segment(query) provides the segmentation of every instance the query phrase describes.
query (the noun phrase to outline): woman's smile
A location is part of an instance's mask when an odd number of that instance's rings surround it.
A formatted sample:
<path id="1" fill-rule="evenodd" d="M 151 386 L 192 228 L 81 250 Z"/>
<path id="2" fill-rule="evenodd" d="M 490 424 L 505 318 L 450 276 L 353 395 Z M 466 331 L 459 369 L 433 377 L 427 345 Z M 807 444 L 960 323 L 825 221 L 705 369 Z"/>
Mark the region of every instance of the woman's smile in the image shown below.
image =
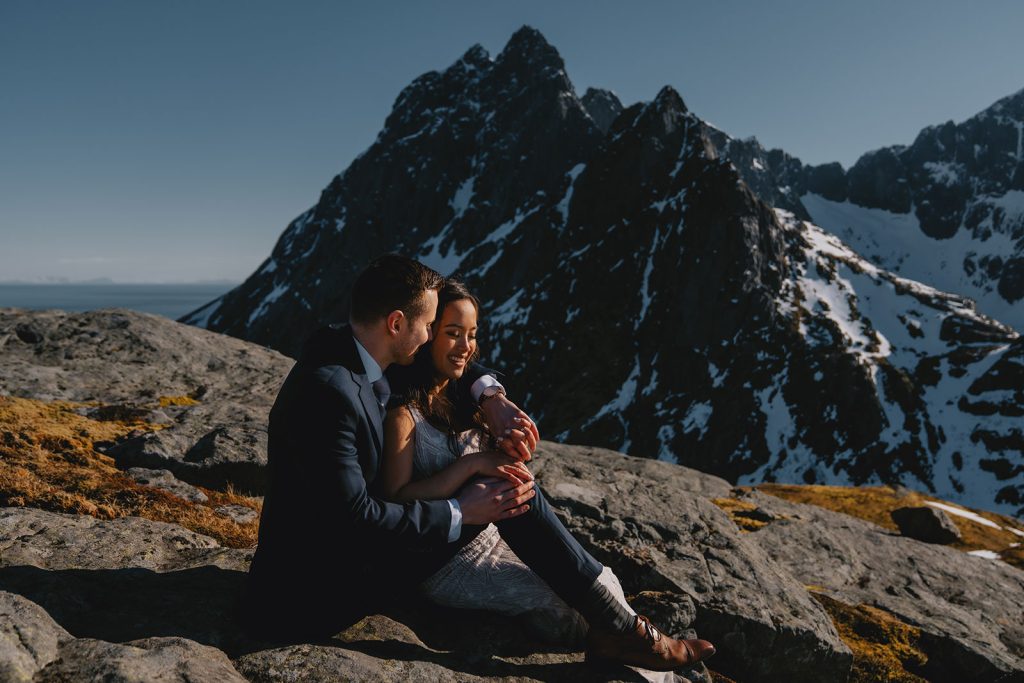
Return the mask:
<path id="1" fill-rule="evenodd" d="M 477 346 L 476 338 L 477 330 L 477 312 L 474 302 L 468 299 L 459 299 L 446 304 L 439 314 L 431 347 L 432 358 L 435 369 L 442 378 L 459 379 L 475 357 Z"/>

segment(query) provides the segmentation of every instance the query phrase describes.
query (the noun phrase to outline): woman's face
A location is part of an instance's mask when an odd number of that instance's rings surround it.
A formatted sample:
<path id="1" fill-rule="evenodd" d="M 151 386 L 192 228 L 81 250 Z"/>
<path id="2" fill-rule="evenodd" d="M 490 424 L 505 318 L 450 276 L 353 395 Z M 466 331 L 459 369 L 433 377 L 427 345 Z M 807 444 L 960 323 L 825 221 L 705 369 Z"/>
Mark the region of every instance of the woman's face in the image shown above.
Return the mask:
<path id="1" fill-rule="evenodd" d="M 458 379 L 464 372 L 477 347 L 476 339 L 477 331 L 477 312 L 472 302 L 466 298 L 448 303 L 445 307 L 434 333 L 434 338 L 431 344 L 431 353 L 434 366 L 440 376 L 450 379 Z"/>

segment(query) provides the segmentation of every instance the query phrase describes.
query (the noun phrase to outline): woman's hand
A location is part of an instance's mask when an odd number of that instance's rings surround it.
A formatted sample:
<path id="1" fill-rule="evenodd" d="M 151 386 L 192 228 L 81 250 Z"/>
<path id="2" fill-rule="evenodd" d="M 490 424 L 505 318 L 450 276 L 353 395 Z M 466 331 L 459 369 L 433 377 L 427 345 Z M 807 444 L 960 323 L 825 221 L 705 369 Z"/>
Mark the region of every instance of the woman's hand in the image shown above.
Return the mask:
<path id="1" fill-rule="evenodd" d="M 528 461 L 536 447 L 539 435 L 536 425 L 528 415 L 507 399 L 504 394 L 499 394 L 482 402 L 481 408 L 491 433 L 497 437 L 499 447 L 511 456 L 523 461 Z"/>
<path id="2" fill-rule="evenodd" d="M 528 481 L 533 481 L 533 476 L 522 460 L 500 451 L 483 451 L 467 455 L 463 457 L 472 459 L 474 474 L 489 477 L 498 477 L 508 481 L 518 486 Z"/>

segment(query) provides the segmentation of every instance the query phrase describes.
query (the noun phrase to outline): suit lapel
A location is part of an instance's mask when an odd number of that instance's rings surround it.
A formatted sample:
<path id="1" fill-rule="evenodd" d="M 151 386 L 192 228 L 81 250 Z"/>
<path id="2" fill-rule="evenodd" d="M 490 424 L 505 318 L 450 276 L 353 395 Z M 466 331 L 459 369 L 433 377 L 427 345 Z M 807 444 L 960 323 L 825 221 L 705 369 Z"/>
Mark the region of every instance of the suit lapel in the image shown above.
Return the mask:
<path id="1" fill-rule="evenodd" d="M 359 385 L 359 396 L 368 419 L 371 425 L 378 451 L 382 453 L 383 434 L 381 413 L 377 399 L 372 387 L 365 374 L 360 374 L 353 371 L 352 373 L 354 381 Z"/>

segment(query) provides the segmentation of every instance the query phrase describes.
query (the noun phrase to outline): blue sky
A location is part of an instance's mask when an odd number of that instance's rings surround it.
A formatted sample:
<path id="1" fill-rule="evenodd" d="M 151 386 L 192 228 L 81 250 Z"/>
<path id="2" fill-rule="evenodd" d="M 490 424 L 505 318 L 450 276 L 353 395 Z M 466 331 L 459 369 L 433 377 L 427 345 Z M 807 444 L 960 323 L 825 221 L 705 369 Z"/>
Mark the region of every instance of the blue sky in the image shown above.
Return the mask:
<path id="1" fill-rule="evenodd" d="M 288 221 L 317 201 L 321 188 L 373 141 L 401 88 L 424 71 L 445 68 L 476 42 L 495 56 L 519 25 L 534 25 L 559 51 L 580 94 L 590 85 L 613 89 L 625 103 L 651 99 L 664 84 L 673 84 L 693 111 L 736 137 L 756 136 L 768 147 L 781 147 L 809 164 L 836 160 L 848 167 L 863 152 L 890 144 L 910 143 L 924 125 L 966 118 L 1024 86 L 1024 2 L 860 1 L 855 3 L 732 1 L 626 3 L 597 1 L 272 2 L 220 0 L 162 2 L 7 0 L 0 5 L 0 280 L 107 277 L 126 282 L 243 279 L 264 259 Z"/>

